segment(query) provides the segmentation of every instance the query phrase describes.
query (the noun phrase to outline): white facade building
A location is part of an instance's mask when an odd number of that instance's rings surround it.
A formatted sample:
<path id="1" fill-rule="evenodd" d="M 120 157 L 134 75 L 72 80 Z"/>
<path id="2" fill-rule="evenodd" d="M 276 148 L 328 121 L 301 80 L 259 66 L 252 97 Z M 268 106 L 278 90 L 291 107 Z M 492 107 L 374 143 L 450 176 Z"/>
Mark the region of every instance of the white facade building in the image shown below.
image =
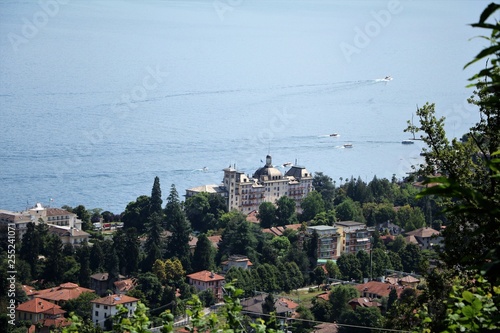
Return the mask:
<path id="1" fill-rule="evenodd" d="M 216 185 L 204 186 L 188 189 L 186 192 L 186 198 L 201 192 L 206 192 L 221 195 L 226 198 L 228 210 L 236 210 L 246 213 L 258 210 L 261 203 L 266 202 L 274 203 L 281 197 L 286 196 L 294 200 L 296 204 L 296 208 L 297 212 L 301 212 L 300 205 L 302 201 L 312 189 L 313 176 L 305 167 L 299 166 L 293 166 L 284 174 L 272 165 L 272 159 L 270 155 L 266 155 L 266 162 L 264 166 L 256 170 L 252 176 L 248 175 L 232 167 L 223 169 L 224 174 L 222 184 L 218 186 Z"/>
<path id="2" fill-rule="evenodd" d="M 88 239 L 89 234 L 81 230 L 82 226 L 82 221 L 78 219 L 76 214 L 67 211 L 59 208 L 44 207 L 41 203 L 37 203 L 34 207 L 22 212 L 16 212 L 5 210 L 0 210 L 0 225 L 14 225 L 16 230 L 17 237 L 21 240 L 23 236 L 26 232 L 28 223 L 33 222 L 36 226 L 40 223 L 46 223 L 49 227 L 49 232 L 58 235 L 64 244 L 78 245 Z"/>
<path id="3" fill-rule="evenodd" d="M 140 301 L 136 298 L 125 295 L 113 294 L 115 295 L 111 295 L 97 299 L 91 301 L 92 305 L 92 320 L 95 325 L 99 325 L 103 330 L 105 327 L 105 323 L 107 319 L 113 317 L 118 311 L 117 306 L 122 305 L 128 309 L 128 316 L 130 317 L 135 311 L 137 307 L 137 302 Z"/>

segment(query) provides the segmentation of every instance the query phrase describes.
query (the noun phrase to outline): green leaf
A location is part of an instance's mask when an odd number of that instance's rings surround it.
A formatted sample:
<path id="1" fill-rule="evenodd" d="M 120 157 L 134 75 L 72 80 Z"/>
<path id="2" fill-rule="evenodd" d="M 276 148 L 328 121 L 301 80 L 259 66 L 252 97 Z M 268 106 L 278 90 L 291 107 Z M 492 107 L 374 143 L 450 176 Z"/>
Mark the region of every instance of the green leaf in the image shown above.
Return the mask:
<path id="1" fill-rule="evenodd" d="M 461 310 L 464 315 L 468 318 L 471 319 L 475 317 L 476 312 L 471 306 L 467 305 L 461 309 Z"/>
<path id="2" fill-rule="evenodd" d="M 500 4 L 490 3 L 482 13 L 479 21 L 480 23 L 484 23 L 489 17 L 490 15 L 500 8 Z"/>
<path id="3" fill-rule="evenodd" d="M 469 291 L 465 290 L 462 294 L 462 296 L 468 303 L 472 303 L 473 302 L 475 298 L 474 294 L 473 294 Z"/>
<path id="4" fill-rule="evenodd" d="M 483 307 L 483 304 L 479 298 L 475 298 L 471 304 L 472 308 L 474 309 L 476 313 L 481 311 Z"/>

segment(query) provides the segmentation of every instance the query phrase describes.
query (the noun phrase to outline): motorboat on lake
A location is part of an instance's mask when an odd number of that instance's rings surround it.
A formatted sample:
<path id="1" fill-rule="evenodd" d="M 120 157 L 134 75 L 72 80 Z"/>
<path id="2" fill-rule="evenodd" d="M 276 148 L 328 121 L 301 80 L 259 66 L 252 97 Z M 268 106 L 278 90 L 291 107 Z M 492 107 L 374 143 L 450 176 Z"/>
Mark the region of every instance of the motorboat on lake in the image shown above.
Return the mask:
<path id="1" fill-rule="evenodd" d="M 347 143 L 342 146 L 345 148 L 353 148 L 353 147 L 352 143 Z"/>
<path id="2" fill-rule="evenodd" d="M 410 144 L 414 144 L 414 141 L 412 140 L 404 140 L 403 139 L 402 144 L 406 144 L 406 145 Z"/>
<path id="3" fill-rule="evenodd" d="M 386 76 L 384 79 L 384 80 L 389 81 L 393 80 L 394 79 L 390 76 Z"/>
<path id="4" fill-rule="evenodd" d="M 337 133 L 334 133 L 330 134 L 330 137 L 337 137 L 341 136 Z"/>

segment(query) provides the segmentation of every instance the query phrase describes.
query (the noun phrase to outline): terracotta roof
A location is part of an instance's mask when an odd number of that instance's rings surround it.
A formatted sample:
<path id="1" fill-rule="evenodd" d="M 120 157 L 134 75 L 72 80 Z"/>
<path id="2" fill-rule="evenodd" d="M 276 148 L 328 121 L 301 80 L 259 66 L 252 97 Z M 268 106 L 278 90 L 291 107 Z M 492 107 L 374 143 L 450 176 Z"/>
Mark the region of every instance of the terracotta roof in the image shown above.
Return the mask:
<path id="1" fill-rule="evenodd" d="M 352 306 L 371 307 L 380 307 L 381 305 L 381 303 L 377 302 L 365 297 L 359 297 L 361 298 L 356 298 L 352 299 L 347 303 Z"/>
<path id="2" fill-rule="evenodd" d="M 360 284 L 353 286 L 361 293 L 359 294 L 367 293 L 379 296 L 380 297 L 388 297 L 391 291 L 391 289 L 396 288 L 397 293 L 398 297 L 402 292 L 404 288 L 402 287 L 396 287 L 389 284 L 382 282 L 374 281 L 370 281 L 364 284 Z"/>
<path id="3" fill-rule="evenodd" d="M 415 237 L 415 236 L 412 235 L 410 236 L 405 237 L 405 241 L 408 243 L 416 244 L 418 245 L 419 243 Z"/>
<path id="4" fill-rule="evenodd" d="M 50 316 L 62 314 L 66 313 L 66 311 L 59 308 L 54 307 L 52 308 L 42 312 L 43 313 L 47 315 L 52 315 Z"/>
<path id="5" fill-rule="evenodd" d="M 115 289 L 124 292 L 128 291 L 134 288 L 136 284 L 136 281 L 133 279 L 124 279 L 126 280 L 115 281 L 114 283 Z"/>
<path id="6" fill-rule="evenodd" d="M 91 301 L 91 303 L 93 303 L 105 305 L 115 305 L 139 301 L 139 299 L 125 295 L 121 295 L 113 294 L 115 295 L 110 295 L 97 299 Z"/>
<path id="7" fill-rule="evenodd" d="M 246 217 L 246 221 L 253 223 L 259 224 L 260 222 L 257 216 L 258 212 L 255 210 L 254 210 L 249 213 L 248 213 Z"/>
<path id="8" fill-rule="evenodd" d="M 420 282 L 420 280 L 410 275 L 409 275 L 407 276 L 406 276 L 400 279 L 400 281 L 408 283 L 416 283 Z"/>
<path id="9" fill-rule="evenodd" d="M 60 216 L 65 215 L 63 216 L 70 215 L 75 215 L 75 214 L 63 209 L 57 208 L 46 208 L 47 216 Z"/>
<path id="10" fill-rule="evenodd" d="M 299 304 L 289 299 L 285 298 L 281 297 L 283 298 L 279 298 L 279 301 L 285 303 L 288 308 L 294 310 L 297 308 L 298 308 Z"/>
<path id="11" fill-rule="evenodd" d="M 201 281 L 205 282 L 214 281 L 224 280 L 224 277 L 222 276 L 206 270 L 202 271 L 187 275 L 187 277 L 193 280 Z"/>
<path id="12" fill-rule="evenodd" d="M 413 236 L 423 238 L 428 238 L 433 236 L 436 235 L 436 236 L 440 234 L 440 232 L 434 229 L 426 227 L 418 229 L 405 233 L 409 236 Z"/>
<path id="13" fill-rule="evenodd" d="M 52 309 L 54 307 L 60 308 L 60 306 L 50 302 L 43 299 L 36 298 L 31 300 L 30 300 L 19 305 L 16 309 L 16 311 L 20 311 L 34 313 L 41 313 L 48 310 Z"/>
<path id="14" fill-rule="evenodd" d="M 222 238 L 222 236 L 218 235 L 214 235 L 216 236 L 209 236 L 207 237 L 212 244 L 215 248 L 218 248 L 218 244 L 221 242 Z"/>
<path id="15" fill-rule="evenodd" d="M 72 324 L 72 322 L 66 318 L 62 317 L 57 317 L 59 318 L 44 318 L 38 321 L 37 323 L 42 325 L 44 327 L 63 327 L 68 326 Z"/>
<path id="16" fill-rule="evenodd" d="M 331 293 L 327 292 L 326 292 L 319 294 L 315 297 L 323 299 L 327 301 L 329 300 L 329 294 Z"/>
<path id="17" fill-rule="evenodd" d="M 46 300 L 58 302 L 56 301 L 65 301 L 76 298 L 85 292 L 94 292 L 94 290 L 82 287 L 80 287 L 76 284 L 72 283 L 64 283 L 57 287 L 41 290 L 36 292 L 34 298 L 42 298 Z"/>
<path id="18" fill-rule="evenodd" d="M 34 287 L 26 285 L 22 285 L 22 289 L 26 294 L 28 297 L 33 295 L 37 292 Z"/>
<path id="19" fill-rule="evenodd" d="M 276 236 L 282 236 L 285 229 L 283 226 L 277 226 L 279 227 L 274 227 L 263 229 L 262 232 L 268 233 L 272 234 Z"/>

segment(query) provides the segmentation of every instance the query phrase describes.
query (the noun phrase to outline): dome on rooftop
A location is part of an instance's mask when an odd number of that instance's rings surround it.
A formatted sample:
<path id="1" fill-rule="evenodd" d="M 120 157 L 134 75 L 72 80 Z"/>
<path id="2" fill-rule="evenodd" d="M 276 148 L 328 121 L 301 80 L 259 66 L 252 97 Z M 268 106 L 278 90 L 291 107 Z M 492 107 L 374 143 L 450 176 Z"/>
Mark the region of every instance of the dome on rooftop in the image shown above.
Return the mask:
<path id="1" fill-rule="evenodd" d="M 276 168 L 272 165 L 272 159 L 270 155 L 266 155 L 266 164 L 262 167 L 256 170 L 253 176 L 253 178 L 260 179 L 261 181 L 262 177 L 267 177 L 267 180 L 274 180 L 281 179 L 282 177 L 282 173 Z"/>

